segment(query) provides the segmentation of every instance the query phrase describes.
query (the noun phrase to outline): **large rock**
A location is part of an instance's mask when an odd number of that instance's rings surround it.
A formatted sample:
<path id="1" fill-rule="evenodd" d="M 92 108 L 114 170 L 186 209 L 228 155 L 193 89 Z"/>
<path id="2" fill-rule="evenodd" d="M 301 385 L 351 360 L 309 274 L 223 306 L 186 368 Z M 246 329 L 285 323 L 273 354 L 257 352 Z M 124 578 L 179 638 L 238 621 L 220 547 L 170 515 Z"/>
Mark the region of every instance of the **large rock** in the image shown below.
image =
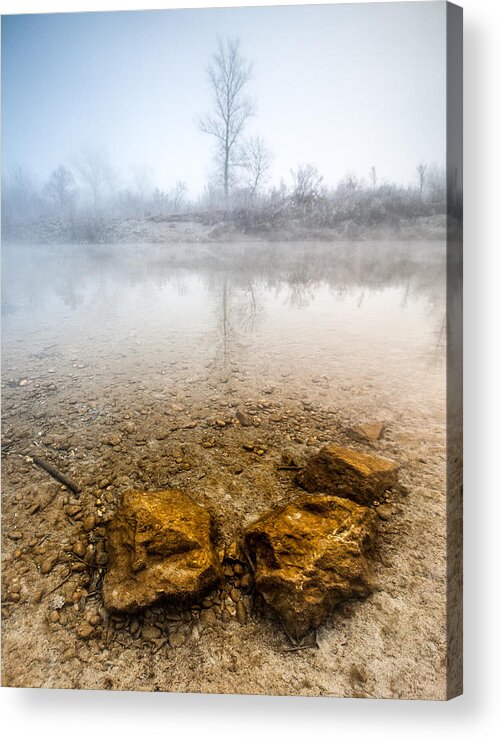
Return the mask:
<path id="1" fill-rule="evenodd" d="M 314 456 L 310 459 L 305 469 L 297 476 L 297 483 L 310 492 L 325 492 L 349 498 L 363 505 L 369 505 L 375 500 L 380 501 L 385 491 L 397 483 L 398 464 L 386 458 L 335 445 L 326 445 Z"/>
<path id="2" fill-rule="evenodd" d="M 211 588 L 222 577 L 218 559 L 211 543 L 209 513 L 185 494 L 175 489 L 148 492 L 129 491 L 124 494 L 121 506 L 110 523 L 108 532 L 109 550 L 109 568 L 104 580 L 103 593 L 105 605 L 110 609 L 124 611 L 135 611 L 164 598 L 175 601 L 194 600 Z"/>
<path id="3" fill-rule="evenodd" d="M 376 513 L 347 499 L 326 495 L 303 495 L 282 508 L 266 514 L 249 527 L 245 534 L 245 545 L 248 556 L 255 567 L 255 584 L 268 604 L 276 610 L 288 634 L 295 640 L 301 639 L 310 629 L 318 627 L 335 605 L 348 598 L 366 596 L 371 590 L 373 578 L 366 554 L 373 548 Z"/>

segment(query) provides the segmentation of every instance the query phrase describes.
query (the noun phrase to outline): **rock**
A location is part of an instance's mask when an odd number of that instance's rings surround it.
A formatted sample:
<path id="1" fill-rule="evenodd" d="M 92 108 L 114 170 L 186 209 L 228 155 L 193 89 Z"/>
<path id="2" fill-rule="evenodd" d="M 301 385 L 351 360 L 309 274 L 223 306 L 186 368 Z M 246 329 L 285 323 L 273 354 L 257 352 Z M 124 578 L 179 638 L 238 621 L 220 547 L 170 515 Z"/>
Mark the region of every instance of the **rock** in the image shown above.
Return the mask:
<path id="1" fill-rule="evenodd" d="M 217 623 L 216 614 L 211 610 L 204 610 L 201 614 L 200 623 L 205 626 L 215 626 Z"/>
<path id="2" fill-rule="evenodd" d="M 387 521 L 389 520 L 394 512 L 393 506 L 389 504 L 382 504 L 375 509 L 380 519 Z"/>
<path id="3" fill-rule="evenodd" d="M 372 422 L 363 424 L 353 427 L 350 431 L 355 437 L 364 441 L 373 442 L 377 441 L 381 438 L 384 428 L 383 422 Z"/>
<path id="4" fill-rule="evenodd" d="M 169 643 L 170 647 L 175 648 L 181 647 L 185 643 L 186 637 L 182 632 L 174 632 L 169 635 Z"/>
<path id="5" fill-rule="evenodd" d="M 90 624 L 84 620 L 78 627 L 76 631 L 79 638 L 84 639 L 89 639 L 94 632 L 94 627 Z"/>
<path id="6" fill-rule="evenodd" d="M 247 612 L 246 607 L 243 601 L 239 601 L 236 605 L 236 615 L 237 619 L 240 624 L 245 624 L 247 621 Z"/>
<path id="7" fill-rule="evenodd" d="M 253 578 L 251 574 L 247 573 L 245 574 L 244 574 L 240 580 L 240 584 L 241 588 L 245 588 L 243 589 L 250 588 L 253 584 Z"/>
<path id="8" fill-rule="evenodd" d="M 266 601 L 279 615 L 288 634 L 297 641 L 311 629 L 319 626 L 335 605 L 349 598 L 365 596 L 370 593 L 373 583 L 372 573 L 366 555 L 373 548 L 376 513 L 345 498 L 327 495 L 303 495 L 284 507 L 264 515 L 246 530 L 245 541 L 248 554 L 255 565 L 255 585 Z"/>
<path id="9" fill-rule="evenodd" d="M 99 552 L 96 556 L 96 564 L 101 567 L 105 566 L 109 562 L 109 558 L 107 553 L 105 552 Z"/>
<path id="10" fill-rule="evenodd" d="M 87 549 L 84 543 L 80 541 L 78 541 L 74 544 L 73 548 L 73 552 L 77 557 L 84 558 L 86 554 Z"/>
<path id="11" fill-rule="evenodd" d="M 40 572 L 45 575 L 49 573 L 53 568 L 56 564 L 59 558 L 57 551 L 48 555 L 42 562 L 40 568 Z"/>
<path id="12" fill-rule="evenodd" d="M 160 629 L 152 625 L 146 625 L 142 627 L 141 635 L 144 640 L 151 641 L 158 639 L 163 635 Z"/>
<path id="13" fill-rule="evenodd" d="M 108 438 L 107 442 L 109 445 L 114 447 L 120 445 L 122 441 L 122 437 L 119 433 L 115 433 Z"/>
<path id="14" fill-rule="evenodd" d="M 237 419 L 241 425 L 241 426 L 245 427 L 254 426 L 254 420 L 252 416 L 246 412 L 242 410 L 238 409 L 235 414 Z"/>
<path id="15" fill-rule="evenodd" d="M 386 490 L 396 484 L 397 480 L 398 464 L 391 460 L 382 457 L 360 452 L 354 449 L 339 446 L 331 444 L 324 447 L 313 457 L 309 461 L 305 469 L 297 477 L 297 483 L 310 492 L 324 492 L 352 499 L 362 505 L 370 505 L 374 500 L 379 501 Z"/>
<path id="16" fill-rule="evenodd" d="M 93 514 L 89 514 L 91 515 L 86 516 L 83 521 L 83 528 L 86 533 L 90 532 L 95 528 L 96 524 L 96 518 Z"/>
<path id="17" fill-rule="evenodd" d="M 109 567 L 103 583 L 103 596 L 106 607 L 115 610 L 139 610 L 163 598 L 174 602 L 195 600 L 202 596 L 221 579 L 221 568 L 210 538 L 211 523 L 209 514 L 205 508 L 197 504 L 187 495 L 176 489 L 146 492 L 130 490 L 124 494 L 122 504 L 109 525 Z"/>
<path id="18" fill-rule="evenodd" d="M 235 588 L 231 588 L 230 593 L 230 599 L 234 602 L 236 603 L 240 601 L 240 592 Z"/>

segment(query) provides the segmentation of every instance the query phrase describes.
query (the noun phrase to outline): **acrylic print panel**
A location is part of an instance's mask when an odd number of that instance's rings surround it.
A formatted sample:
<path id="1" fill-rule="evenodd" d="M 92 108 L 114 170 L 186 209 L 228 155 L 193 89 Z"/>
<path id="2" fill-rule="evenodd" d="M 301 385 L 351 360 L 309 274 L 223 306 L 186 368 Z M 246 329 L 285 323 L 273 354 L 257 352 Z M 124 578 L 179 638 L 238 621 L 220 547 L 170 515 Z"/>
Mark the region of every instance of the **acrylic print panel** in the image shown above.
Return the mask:
<path id="1" fill-rule="evenodd" d="M 460 8 L 443 2 L 396 3 L 12 16 L 2 17 L 3 198 L 2 203 L 2 511 L 2 681 L 5 686 L 354 697 L 445 699 L 461 693 L 461 559 L 462 17 Z"/>

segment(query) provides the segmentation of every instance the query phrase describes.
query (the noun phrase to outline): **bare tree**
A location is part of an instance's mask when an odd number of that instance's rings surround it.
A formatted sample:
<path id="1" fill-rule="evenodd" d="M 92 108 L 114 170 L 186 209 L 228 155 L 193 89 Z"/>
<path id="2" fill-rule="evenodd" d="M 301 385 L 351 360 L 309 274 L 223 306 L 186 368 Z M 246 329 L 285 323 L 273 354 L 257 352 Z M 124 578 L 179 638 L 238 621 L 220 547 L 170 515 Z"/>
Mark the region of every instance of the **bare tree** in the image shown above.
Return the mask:
<path id="1" fill-rule="evenodd" d="M 296 171 L 291 171 L 293 179 L 293 197 L 298 205 L 307 206 L 311 205 L 315 200 L 319 198 L 322 192 L 322 182 L 323 178 L 319 173 L 316 167 L 311 164 L 306 164 L 297 167 Z"/>
<path id="2" fill-rule="evenodd" d="M 236 39 L 219 40 L 217 50 L 207 70 L 208 77 L 213 95 L 213 112 L 200 119 L 199 128 L 204 132 L 216 138 L 218 163 L 222 178 L 225 202 L 225 207 L 228 208 L 230 170 L 235 164 L 233 157 L 248 118 L 253 114 L 253 105 L 250 99 L 244 92 L 245 85 L 251 79 L 252 67 L 240 53 L 240 41 Z"/>
<path id="3" fill-rule="evenodd" d="M 417 170 L 419 185 L 419 193 L 420 197 L 422 197 L 425 181 L 425 177 L 427 169 L 427 165 L 422 162 L 417 166 Z"/>
<path id="4" fill-rule="evenodd" d="M 71 171 L 62 165 L 59 165 L 51 174 L 44 188 L 45 193 L 52 199 L 57 207 L 62 210 L 69 206 L 73 200 L 75 193 L 74 187 L 75 185 L 75 179 Z"/>
<path id="5" fill-rule="evenodd" d="M 273 154 L 261 136 L 253 136 L 246 139 L 240 147 L 238 157 L 239 167 L 243 168 L 246 187 L 249 189 L 251 200 L 253 199 L 260 186 L 266 181 L 273 161 Z"/>
<path id="6" fill-rule="evenodd" d="M 113 169 L 104 150 L 89 147 L 83 150 L 76 161 L 76 166 L 81 179 L 85 186 L 89 188 L 92 198 L 95 212 L 99 211 L 104 193 L 111 188 L 114 177 Z"/>

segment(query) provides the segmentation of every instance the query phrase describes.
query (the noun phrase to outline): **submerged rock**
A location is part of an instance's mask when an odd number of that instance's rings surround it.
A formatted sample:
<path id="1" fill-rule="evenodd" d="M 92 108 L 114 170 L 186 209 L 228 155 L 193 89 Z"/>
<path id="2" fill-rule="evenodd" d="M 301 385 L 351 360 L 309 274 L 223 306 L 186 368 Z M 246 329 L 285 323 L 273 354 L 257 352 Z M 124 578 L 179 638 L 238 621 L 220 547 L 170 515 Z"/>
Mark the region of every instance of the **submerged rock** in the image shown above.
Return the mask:
<path id="1" fill-rule="evenodd" d="M 365 596 L 370 593 L 374 581 L 366 555 L 373 548 L 376 513 L 347 499 L 326 495 L 303 495 L 282 508 L 268 513 L 248 528 L 245 534 L 245 544 L 248 555 L 255 568 L 255 585 L 267 603 L 278 613 L 288 634 L 297 641 L 311 629 L 319 626 L 334 606 L 348 598 Z"/>
<path id="2" fill-rule="evenodd" d="M 375 442 L 381 439 L 384 429 L 384 425 L 380 422 L 370 422 L 353 427 L 350 431 L 352 432 L 353 436 L 366 442 Z"/>
<path id="3" fill-rule="evenodd" d="M 297 482 L 309 492 L 322 491 L 351 499 L 362 505 L 370 505 L 374 500 L 380 501 L 385 491 L 397 483 L 398 464 L 386 458 L 335 445 L 327 445 L 311 458 L 306 467 L 297 477 Z"/>
<path id="4" fill-rule="evenodd" d="M 162 598 L 178 601 L 194 600 L 218 582 L 221 576 L 221 569 L 210 539 L 210 515 L 205 509 L 179 490 L 170 489 L 150 492 L 130 491 L 125 493 L 120 507 L 109 526 L 109 568 L 103 583 L 103 598 L 107 608 L 122 611 L 134 611 L 147 606 Z"/>

